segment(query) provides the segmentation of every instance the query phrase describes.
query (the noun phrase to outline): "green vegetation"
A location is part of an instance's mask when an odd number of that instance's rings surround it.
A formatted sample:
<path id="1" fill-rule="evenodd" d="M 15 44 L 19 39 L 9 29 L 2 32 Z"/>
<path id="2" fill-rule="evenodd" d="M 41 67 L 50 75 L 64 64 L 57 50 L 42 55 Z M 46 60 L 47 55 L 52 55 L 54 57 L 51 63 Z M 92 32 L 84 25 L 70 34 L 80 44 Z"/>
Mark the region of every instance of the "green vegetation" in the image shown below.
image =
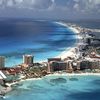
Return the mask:
<path id="1" fill-rule="evenodd" d="M 24 74 L 26 75 L 26 78 L 34 78 L 43 76 L 47 74 L 47 70 L 46 72 L 47 68 L 47 66 L 40 67 L 38 66 L 33 66 L 31 67 L 30 67 L 24 70 Z"/>

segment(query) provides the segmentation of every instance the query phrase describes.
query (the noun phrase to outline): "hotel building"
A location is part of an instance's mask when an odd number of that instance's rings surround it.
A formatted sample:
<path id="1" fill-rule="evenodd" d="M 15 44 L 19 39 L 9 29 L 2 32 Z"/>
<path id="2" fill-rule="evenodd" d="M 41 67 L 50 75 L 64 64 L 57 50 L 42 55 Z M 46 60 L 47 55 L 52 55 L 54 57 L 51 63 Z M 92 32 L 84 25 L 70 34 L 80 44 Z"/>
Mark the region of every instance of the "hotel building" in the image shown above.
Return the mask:
<path id="1" fill-rule="evenodd" d="M 50 72 L 51 70 L 51 72 L 60 71 L 66 71 L 67 69 L 67 63 L 62 61 L 60 62 L 53 62 L 50 64 L 51 68 Z"/>
<path id="2" fill-rule="evenodd" d="M 52 64 L 54 62 L 60 62 L 61 60 L 61 58 L 49 58 L 48 61 L 48 70 L 47 68 L 48 72 L 49 73 L 50 73 L 52 69 L 51 63 Z"/>
<path id="3" fill-rule="evenodd" d="M 24 55 L 23 58 L 23 63 L 27 65 L 32 65 L 33 63 L 33 58 L 35 58 L 31 55 Z"/>
<path id="4" fill-rule="evenodd" d="M 1 56 L 0 57 L 0 68 L 4 68 L 5 66 L 5 57 Z"/>
<path id="5" fill-rule="evenodd" d="M 49 59 L 48 60 L 48 72 L 51 73 L 49 72 L 62 71 L 67 71 L 65 72 L 69 71 L 72 71 L 73 70 L 72 65 L 72 61 L 68 60 L 66 61 L 62 61 L 61 58 L 51 58 Z"/>

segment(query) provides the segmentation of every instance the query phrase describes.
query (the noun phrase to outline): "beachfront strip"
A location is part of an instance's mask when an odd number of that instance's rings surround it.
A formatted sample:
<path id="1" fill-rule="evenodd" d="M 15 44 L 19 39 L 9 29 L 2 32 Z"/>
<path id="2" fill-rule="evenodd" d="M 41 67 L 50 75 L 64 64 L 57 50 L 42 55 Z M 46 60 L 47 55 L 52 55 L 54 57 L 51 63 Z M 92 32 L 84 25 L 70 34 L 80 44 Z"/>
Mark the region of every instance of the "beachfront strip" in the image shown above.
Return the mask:
<path id="1" fill-rule="evenodd" d="M 49 74 L 50 75 L 56 73 L 60 73 L 61 75 L 64 73 L 70 73 L 72 73 L 68 75 L 89 75 L 85 73 L 100 73 L 100 38 L 95 36 L 96 35 L 91 33 L 96 32 L 100 30 L 93 29 L 95 30 L 91 29 L 83 28 L 79 26 L 70 24 L 63 23 L 59 23 L 64 25 L 67 27 L 68 27 L 77 34 L 78 38 L 78 40 L 76 45 L 77 46 L 68 51 L 65 51 L 58 56 L 59 57 L 49 58 L 48 57 L 47 62 L 35 63 L 34 60 L 34 56 L 30 55 L 23 55 L 23 63 L 19 65 L 17 65 L 13 67 L 5 67 L 5 57 L 0 56 L 0 94 L 3 95 L 10 91 L 11 91 L 11 86 L 16 83 L 17 83 L 23 79 L 24 80 L 32 78 L 40 78 L 44 76 Z"/>

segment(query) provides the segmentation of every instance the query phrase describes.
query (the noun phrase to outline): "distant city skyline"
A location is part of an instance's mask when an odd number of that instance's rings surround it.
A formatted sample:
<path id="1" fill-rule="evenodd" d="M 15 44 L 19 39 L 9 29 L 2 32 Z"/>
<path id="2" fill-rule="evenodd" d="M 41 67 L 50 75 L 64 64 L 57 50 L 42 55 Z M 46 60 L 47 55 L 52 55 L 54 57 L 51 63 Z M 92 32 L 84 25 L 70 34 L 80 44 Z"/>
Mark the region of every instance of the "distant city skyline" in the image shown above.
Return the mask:
<path id="1" fill-rule="evenodd" d="M 27 18 L 44 19 L 99 19 L 100 17 L 100 0 L 0 0 L 0 17 L 5 17 L 9 18 L 7 17 L 16 18 Z"/>

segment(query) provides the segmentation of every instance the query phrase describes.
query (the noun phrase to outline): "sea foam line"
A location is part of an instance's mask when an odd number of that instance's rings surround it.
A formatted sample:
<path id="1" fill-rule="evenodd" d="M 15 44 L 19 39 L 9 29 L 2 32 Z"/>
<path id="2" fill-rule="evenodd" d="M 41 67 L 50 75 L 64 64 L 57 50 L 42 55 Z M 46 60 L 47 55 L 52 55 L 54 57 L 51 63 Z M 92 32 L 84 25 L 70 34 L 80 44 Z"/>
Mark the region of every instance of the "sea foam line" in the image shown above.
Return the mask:
<path id="1" fill-rule="evenodd" d="M 56 57 L 59 57 L 63 59 L 70 56 L 73 57 L 75 57 L 75 48 L 77 48 L 77 43 L 74 43 L 76 44 L 72 47 L 64 49 L 66 50 L 62 52 Z M 62 22 L 55 22 L 55 23 L 66 27 L 67 28 L 68 28 L 73 32 L 77 34 L 77 39 L 83 38 L 79 35 L 80 31 L 75 28 L 71 27 L 69 27 L 66 23 Z"/>

